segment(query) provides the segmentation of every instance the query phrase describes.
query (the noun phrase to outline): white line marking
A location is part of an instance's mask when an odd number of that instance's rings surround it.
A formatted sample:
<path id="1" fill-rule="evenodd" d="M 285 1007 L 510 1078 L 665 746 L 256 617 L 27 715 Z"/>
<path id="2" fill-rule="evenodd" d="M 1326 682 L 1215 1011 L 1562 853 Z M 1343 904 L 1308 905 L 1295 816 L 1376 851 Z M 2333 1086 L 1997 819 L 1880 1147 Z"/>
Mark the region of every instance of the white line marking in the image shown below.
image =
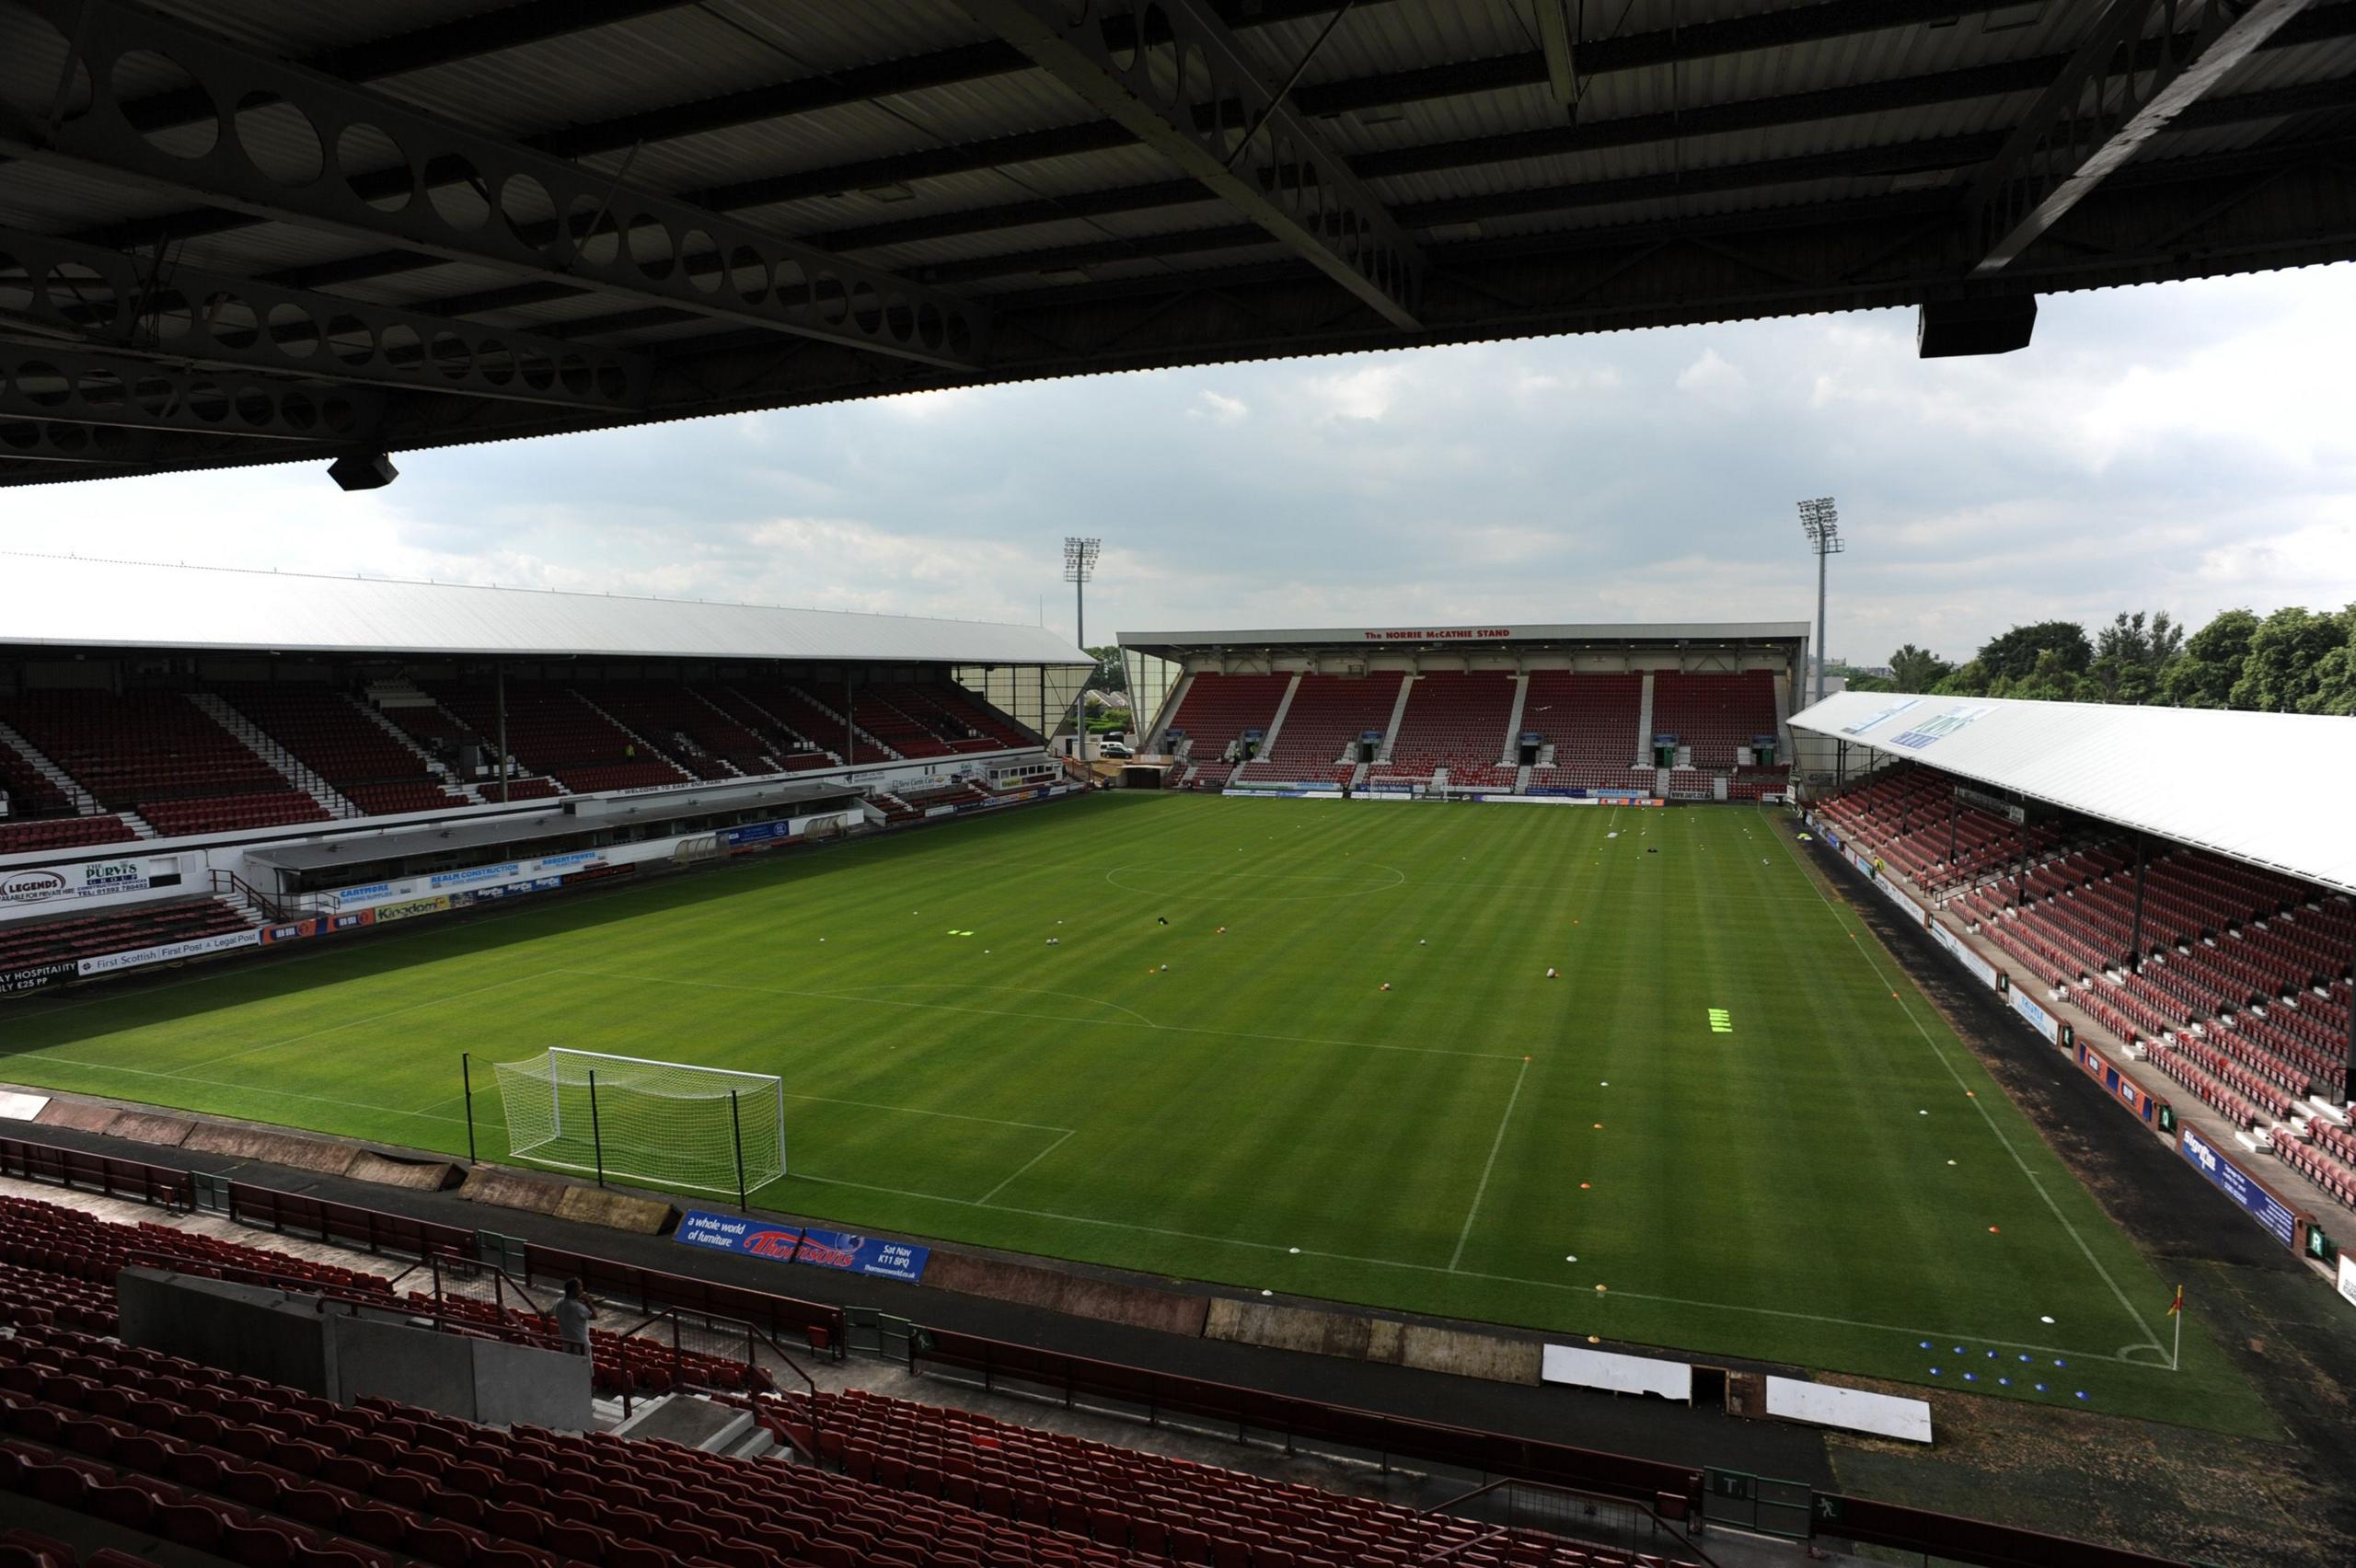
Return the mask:
<path id="1" fill-rule="evenodd" d="M 2035 1192 L 2154 1349 L 2163 1349 L 2153 1331 L 2089 1246 L 1995 1122 L 1986 1106 L 1973 1094 L 1970 1101 L 1989 1130 L 2030 1182 L 2031 1190 Z M 1886 989 L 1892 984 L 1868 951 L 1865 938 L 1880 940 L 1861 911 L 1852 909 L 1845 917 L 1799 858 L 1788 836 L 1777 830 L 1774 836 L 1835 920 L 1854 919 L 1864 934 L 1853 945 Z M 1970 1087 L 1900 994 L 1901 1010 L 1958 1087 L 1967 1090 Z"/>
<path id="2" fill-rule="evenodd" d="M 1456 1271 L 1472 1231 L 1513 1112 L 1530 1064 L 1526 1059 L 1517 1075 L 1506 1107 L 1500 1118 L 1488 1156 L 1448 1267 L 1451 1273 Z"/>
<path id="3" fill-rule="evenodd" d="M 860 990 L 826 991 L 760 986 L 667 976 L 642 975 L 596 970 L 560 968 L 544 973 L 645 984 L 673 985 L 814 999 L 839 1000 L 926 1010 L 941 1010 L 987 1016 L 1022 1018 L 1062 1023 L 1083 1022 L 1069 1017 L 988 1008 L 973 1008 L 862 995 Z M 1486 1060 L 1520 1061 L 1519 1055 L 1393 1045 L 1373 1043 L 1283 1035 L 1150 1021 L 1145 1026 L 1155 1031 L 1296 1044 L 1333 1046 L 1364 1050 Z"/>
<path id="4" fill-rule="evenodd" d="M 1920 1339 L 1969 1342 L 1981 1350 L 2038 1351 L 2060 1356 L 2134 1365 L 2115 1355 L 1993 1339 L 1975 1333 L 1891 1325 L 1751 1305 L 1703 1301 L 1634 1291 L 1614 1292 L 1628 1298 L 1706 1310 L 1738 1313 L 1906 1335 Z M 1084 1226 L 1239 1248 L 1274 1254 L 1289 1254 L 1289 1246 L 1229 1238 L 921 1192 L 793 1171 L 783 1180 L 797 1181 Z M 1299 1256 L 1469 1280 L 1483 1280 L 1591 1297 L 1591 1285 L 1546 1281 L 1321 1251 L 1303 1248 Z"/>
<path id="5" fill-rule="evenodd" d="M 1005 1188 L 1057 1148 L 1073 1135 L 1073 1130 L 1065 1130 L 1052 1142 L 1043 1148 L 987 1193 L 979 1202 L 987 1205 Z"/>
<path id="6" fill-rule="evenodd" d="M 260 1087 L 246 1083 L 193 1078 L 181 1073 L 142 1069 L 54 1056 L 39 1058 L 89 1071 L 109 1072 L 231 1089 L 245 1093 L 319 1103 L 389 1115 L 414 1117 L 464 1125 L 462 1118 L 432 1115 L 425 1112 L 406 1110 Z M 152 1109 L 167 1111 L 182 1108 L 158 1106 Z"/>

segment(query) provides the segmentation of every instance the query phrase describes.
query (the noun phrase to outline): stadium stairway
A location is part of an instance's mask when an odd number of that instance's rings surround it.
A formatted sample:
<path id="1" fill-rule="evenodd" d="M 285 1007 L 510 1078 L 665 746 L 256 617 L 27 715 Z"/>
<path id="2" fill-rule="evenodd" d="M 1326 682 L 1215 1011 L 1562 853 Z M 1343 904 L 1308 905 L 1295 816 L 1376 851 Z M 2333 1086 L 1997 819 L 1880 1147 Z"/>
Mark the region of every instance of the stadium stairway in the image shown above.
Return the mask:
<path id="1" fill-rule="evenodd" d="M 37 780 L 44 784 L 77 815 L 97 815 L 103 811 L 93 795 L 9 725 L 0 721 L 0 744 L 21 759 L 29 773 L 18 775 L 29 782 Z"/>
<path id="2" fill-rule="evenodd" d="M 308 795 L 334 818 L 353 818 L 365 814 L 362 808 L 247 717 L 214 692 L 202 691 L 188 693 L 191 701 L 299 790 Z"/>

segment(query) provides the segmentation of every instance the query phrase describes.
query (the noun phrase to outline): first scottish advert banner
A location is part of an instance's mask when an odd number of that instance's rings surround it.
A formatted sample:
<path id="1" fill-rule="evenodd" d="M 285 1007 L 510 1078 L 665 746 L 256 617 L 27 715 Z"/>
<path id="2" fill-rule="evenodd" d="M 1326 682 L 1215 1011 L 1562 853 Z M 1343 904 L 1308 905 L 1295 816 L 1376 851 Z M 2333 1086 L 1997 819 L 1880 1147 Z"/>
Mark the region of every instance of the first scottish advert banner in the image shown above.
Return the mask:
<path id="1" fill-rule="evenodd" d="M 929 1258 L 929 1248 L 885 1239 L 821 1229 L 784 1226 L 740 1216 L 690 1210 L 681 1218 L 674 1238 L 680 1244 L 752 1255 L 918 1284 Z"/>

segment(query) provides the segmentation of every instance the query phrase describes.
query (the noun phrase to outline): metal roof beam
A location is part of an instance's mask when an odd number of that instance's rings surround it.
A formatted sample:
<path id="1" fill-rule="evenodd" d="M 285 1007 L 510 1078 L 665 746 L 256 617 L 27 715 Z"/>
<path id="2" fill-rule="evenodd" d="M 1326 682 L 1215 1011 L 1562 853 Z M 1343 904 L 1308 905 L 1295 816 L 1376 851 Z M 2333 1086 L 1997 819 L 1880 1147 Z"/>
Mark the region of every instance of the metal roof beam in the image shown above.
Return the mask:
<path id="1" fill-rule="evenodd" d="M 2308 6 L 2308 0 L 2191 0 L 2202 12 L 2196 29 L 2176 32 L 2177 0 L 2111 0 L 2062 74 L 1974 181 L 1963 203 L 1970 233 L 1970 273 L 1986 277 L 2008 265 L 2105 179 Z M 2140 55 L 2154 23 L 2160 29 L 2158 60 L 2146 69 Z"/>
<path id="2" fill-rule="evenodd" d="M 1580 210 L 1668 196 L 1762 187 L 1830 178 L 1958 174 L 1983 160 L 2002 144 L 1999 132 L 1884 146 L 1493 192 L 1397 208 L 1393 213 L 1409 228 L 1476 223 L 1491 218 Z M 1137 239 L 1094 240 L 951 262 L 925 270 L 927 278 L 952 284 L 1100 265 L 1149 256 L 1175 257 L 1243 248 L 1266 241 L 1266 235 L 1251 226 L 1221 225 Z M 2207 100 L 2179 118 L 2171 131 L 2257 121 L 2303 113 L 2356 108 L 2356 81 L 2335 81 Z M 544 329 L 553 336 L 591 338 L 676 320 L 676 316 L 630 312 L 582 318 Z M 1913 194 L 1909 204 L 1927 210 L 1950 198 L 1934 190 Z M 487 308 L 501 302 L 472 296 L 443 303 L 445 309 Z M 1730 221 L 1736 229 L 1765 221 L 1755 213 Z M 1433 253 L 1445 259 L 1464 253 L 1461 243 Z M 1683 229 L 1713 226 L 1703 220 L 1683 220 Z M 1129 189 L 1140 192 L 1161 192 L 1160 186 Z"/>
<path id="3" fill-rule="evenodd" d="M 24 305 L 0 315 L 0 340 L 66 344 L 123 354 L 267 372 L 311 380 L 403 386 L 442 394 L 618 410 L 635 407 L 644 397 L 650 364 L 642 354 L 582 348 L 537 334 L 500 330 L 399 309 L 308 293 L 0 227 L 0 280 L 19 276 Z"/>
<path id="4" fill-rule="evenodd" d="M 72 68 L 87 107 L 54 124 L 0 126 L 0 137 L 25 151 L 301 226 L 382 238 L 450 259 L 483 263 L 713 317 L 932 364 L 975 369 L 986 347 L 987 315 L 972 302 L 910 284 L 894 276 L 484 135 L 304 69 L 269 60 L 118 0 L 19 0 L 19 14 L 44 17 L 59 37 L 79 40 Z M 125 61 L 143 52 L 160 53 L 182 68 L 218 112 L 200 127 L 145 131 L 130 121 L 113 78 Z M 369 182 L 390 168 L 397 190 Z"/>
<path id="5" fill-rule="evenodd" d="M 1260 80 L 1254 62 L 1214 11 L 1194 0 L 1158 0 L 1149 14 L 1166 18 L 1170 40 L 1121 38 L 1103 17 L 1074 14 L 1061 0 L 959 0 L 965 10 L 1003 36 L 1088 103 L 1128 131 L 1396 327 L 1415 331 L 1424 262 L 1418 247 L 1285 96 L 1292 84 L 1273 90 Z"/>
<path id="6" fill-rule="evenodd" d="M 96 353 L 66 347 L 0 344 L 0 418 L 154 431 L 169 431 L 271 441 L 366 443 L 375 440 L 384 421 L 385 397 L 372 388 L 307 386 L 277 377 L 224 377 L 201 370 Z"/>

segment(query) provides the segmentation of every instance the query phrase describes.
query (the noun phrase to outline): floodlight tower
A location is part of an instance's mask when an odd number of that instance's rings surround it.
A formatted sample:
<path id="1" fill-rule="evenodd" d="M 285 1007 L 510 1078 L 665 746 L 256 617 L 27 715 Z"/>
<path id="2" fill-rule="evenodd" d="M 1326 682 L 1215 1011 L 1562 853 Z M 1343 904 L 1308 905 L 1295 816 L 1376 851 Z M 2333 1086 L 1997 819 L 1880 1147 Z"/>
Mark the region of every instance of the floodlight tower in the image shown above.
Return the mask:
<path id="1" fill-rule="evenodd" d="M 1101 552 L 1102 538 L 1067 536 L 1063 546 L 1064 577 L 1075 586 L 1076 614 L 1076 640 L 1084 652 L 1084 586 L 1091 578 Z M 1080 762 L 1087 762 L 1087 712 L 1085 703 L 1087 685 L 1086 679 L 1075 699 L 1075 753 Z"/>
<path id="2" fill-rule="evenodd" d="M 1840 536 L 1837 509 L 1834 499 L 1829 496 L 1798 502 L 1797 507 L 1803 530 L 1819 562 L 1819 599 L 1817 623 L 1816 676 L 1814 700 L 1819 704 L 1824 698 L 1826 679 L 1826 601 L 1827 560 L 1831 554 L 1842 553 L 1846 548 Z"/>

